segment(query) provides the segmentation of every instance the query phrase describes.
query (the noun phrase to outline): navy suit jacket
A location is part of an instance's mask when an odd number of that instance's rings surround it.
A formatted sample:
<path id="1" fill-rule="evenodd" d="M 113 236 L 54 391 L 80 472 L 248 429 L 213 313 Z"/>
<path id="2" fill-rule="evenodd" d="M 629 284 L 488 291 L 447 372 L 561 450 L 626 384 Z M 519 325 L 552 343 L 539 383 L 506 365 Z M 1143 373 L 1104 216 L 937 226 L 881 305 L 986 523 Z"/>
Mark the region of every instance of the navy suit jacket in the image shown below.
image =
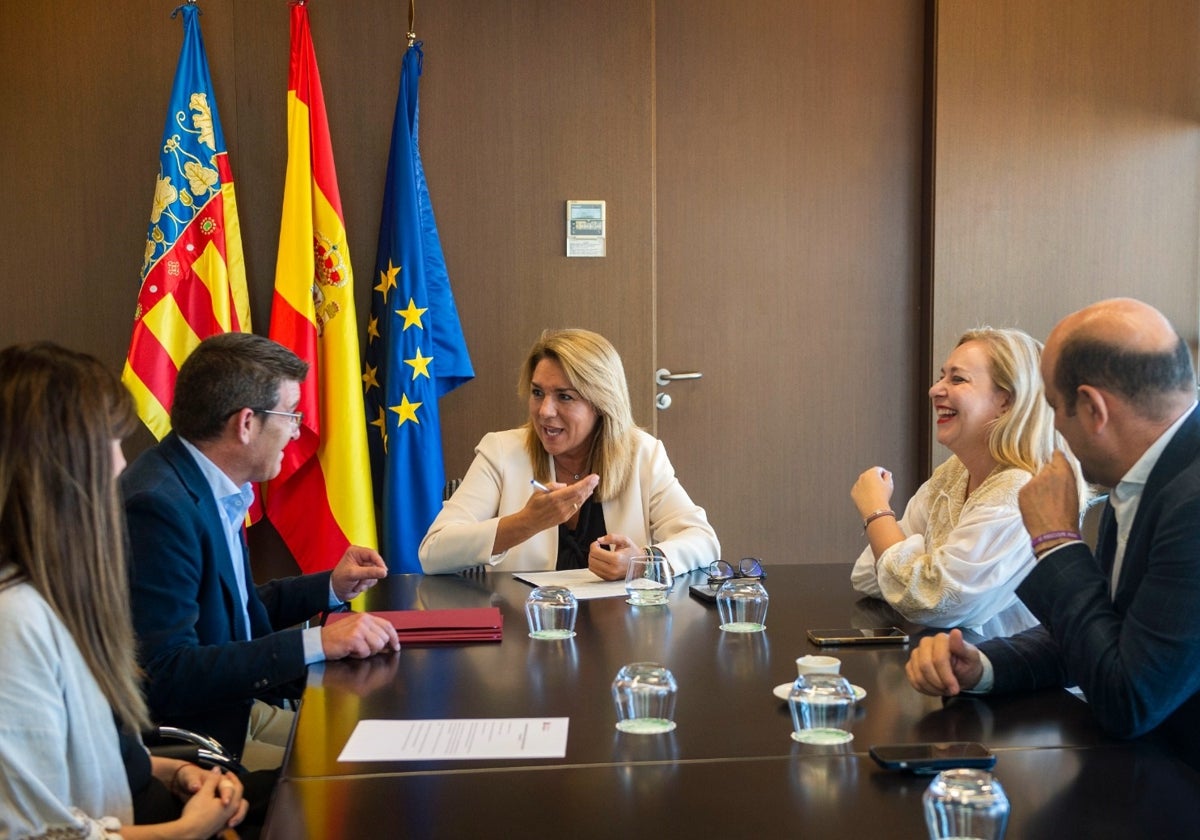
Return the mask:
<path id="1" fill-rule="evenodd" d="M 253 699 L 278 700 L 280 688 L 305 676 L 302 631 L 293 627 L 328 607 L 330 572 L 283 579 L 249 589 L 247 609 L 251 628 L 246 632 L 221 514 L 208 484 L 190 453 L 173 433 L 138 458 L 120 477 L 130 543 L 130 576 L 133 622 L 139 641 L 139 661 L 146 674 L 146 690 L 152 717 L 159 723 L 186 727 L 217 738 L 228 749 L 240 755 L 244 742 Z M 253 581 L 243 541 L 241 562 L 247 583 Z"/>
<path id="2" fill-rule="evenodd" d="M 1110 598 L 1110 583 L 1115 554 L 1116 522 L 1110 505 L 1103 513 L 1096 556 L 1083 544 L 1065 546 L 1039 562 L 1017 589 L 1019 596 L 1043 625 L 1008 639 L 995 639 L 980 645 L 995 667 L 995 691 L 1025 690 L 1050 685 L 1080 685 L 1102 726 L 1116 737 L 1133 737 L 1156 730 L 1193 763 L 1200 754 L 1200 587 L 1200 407 L 1179 428 L 1149 475 L 1128 539 L 1115 597 Z"/>

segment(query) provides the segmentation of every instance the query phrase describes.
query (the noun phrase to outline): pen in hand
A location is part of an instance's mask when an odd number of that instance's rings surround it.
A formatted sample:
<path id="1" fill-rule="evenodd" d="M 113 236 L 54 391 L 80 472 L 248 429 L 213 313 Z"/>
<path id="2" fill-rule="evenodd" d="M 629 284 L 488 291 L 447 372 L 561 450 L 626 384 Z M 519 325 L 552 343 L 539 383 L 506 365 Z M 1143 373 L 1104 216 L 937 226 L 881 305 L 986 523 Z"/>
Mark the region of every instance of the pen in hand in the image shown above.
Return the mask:
<path id="1" fill-rule="evenodd" d="M 545 493 L 548 493 L 552 492 L 551 489 L 536 479 L 531 479 L 531 485 L 535 488 Z"/>

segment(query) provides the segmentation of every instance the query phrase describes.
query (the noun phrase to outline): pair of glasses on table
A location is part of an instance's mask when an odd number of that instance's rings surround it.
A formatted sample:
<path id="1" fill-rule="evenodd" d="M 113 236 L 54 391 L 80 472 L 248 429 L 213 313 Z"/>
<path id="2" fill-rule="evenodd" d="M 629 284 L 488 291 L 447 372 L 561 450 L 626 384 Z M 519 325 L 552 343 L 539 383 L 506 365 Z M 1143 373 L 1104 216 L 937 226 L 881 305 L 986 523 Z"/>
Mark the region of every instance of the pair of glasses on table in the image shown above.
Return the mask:
<path id="1" fill-rule="evenodd" d="M 708 568 L 708 585 L 714 589 L 718 588 L 724 583 L 735 578 L 760 579 L 767 577 L 762 567 L 762 562 L 759 558 L 751 557 L 744 557 L 735 565 L 723 560 L 713 561 Z"/>

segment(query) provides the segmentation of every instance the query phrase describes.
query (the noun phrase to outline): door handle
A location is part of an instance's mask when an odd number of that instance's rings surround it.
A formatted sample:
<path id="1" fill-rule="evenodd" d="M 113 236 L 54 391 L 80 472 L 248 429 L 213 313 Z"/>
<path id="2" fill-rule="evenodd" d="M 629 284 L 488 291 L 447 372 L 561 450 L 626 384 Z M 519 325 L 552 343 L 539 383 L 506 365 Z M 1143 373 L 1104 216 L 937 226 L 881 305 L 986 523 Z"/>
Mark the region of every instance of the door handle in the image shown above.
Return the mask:
<path id="1" fill-rule="evenodd" d="M 702 372 L 696 371 L 677 373 L 673 373 L 668 369 L 662 368 L 655 371 L 655 384 L 661 387 L 668 385 L 670 382 L 678 380 L 693 380 L 702 378 Z"/>

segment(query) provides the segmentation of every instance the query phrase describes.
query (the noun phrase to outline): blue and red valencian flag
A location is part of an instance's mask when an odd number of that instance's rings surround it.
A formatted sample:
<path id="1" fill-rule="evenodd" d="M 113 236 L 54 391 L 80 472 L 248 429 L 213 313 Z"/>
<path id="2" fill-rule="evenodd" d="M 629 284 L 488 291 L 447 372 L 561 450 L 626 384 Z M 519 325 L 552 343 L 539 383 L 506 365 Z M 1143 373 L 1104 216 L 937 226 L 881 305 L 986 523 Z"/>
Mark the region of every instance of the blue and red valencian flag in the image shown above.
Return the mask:
<path id="1" fill-rule="evenodd" d="M 173 14 L 183 13 L 184 40 L 175 77 L 160 153 L 160 166 L 154 193 L 131 341 L 122 379 L 134 396 L 140 418 L 159 440 L 170 430 L 169 414 L 177 371 L 194 347 L 206 337 L 226 331 L 251 331 L 250 313 L 234 187 L 195 4 L 180 6 Z"/>

